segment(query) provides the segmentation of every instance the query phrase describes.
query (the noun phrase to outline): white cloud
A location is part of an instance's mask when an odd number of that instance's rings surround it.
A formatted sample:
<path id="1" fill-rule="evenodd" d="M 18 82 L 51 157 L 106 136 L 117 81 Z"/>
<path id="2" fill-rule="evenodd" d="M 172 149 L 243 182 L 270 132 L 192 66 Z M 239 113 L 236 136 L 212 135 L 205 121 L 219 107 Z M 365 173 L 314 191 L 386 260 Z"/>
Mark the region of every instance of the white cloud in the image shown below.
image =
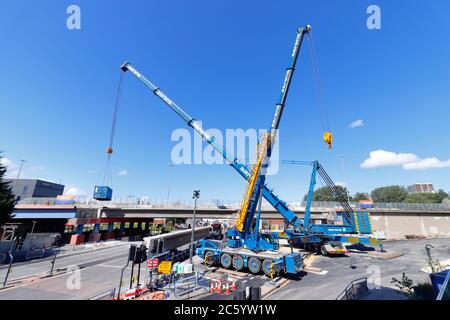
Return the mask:
<path id="1" fill-rule="evenodd" d="M 336 186 L 339 186 L 347 188 L 345 187 L 347 187 L 346 182 L 341 181 L 337 181 L 335 182 L 334 182 Z"/>
<path id="2" fill-rule="evenodd" d="M 118 173 L 119 176 L 127 176 L 128 174 L 128 173 L 127 169 L 124 169 L 119 172 Z"/>
<path id="3" fill-rule="evenodd" d="M 0 162 L 3 166 L 6 166 L 7 170 L 5 176 L 5 178 L 10 178 L 8 179 L 15 178 L 16 178 L 18 173 L 19 167 L 13 162 L 9 159 L 5 157 L 1 159 Z"/>
<path id="4" fill-rule="evenodd" d="M 410 153 L 398 153 L 390 152 L 382 150 L 376 150 L 378 151 L 373 151 L 369 153 L 369 158 L 365 160 L 360 166 L 365 169 L 381 167 L 386 166 L 395 166 L 413 162 L 421 160 L 414 154 Z"/>
<path id="5" fill-rule="evenodd" d="M 450 168 L 450 160 L 444 161 L 442 161 L 434 157 L 430 158 L 428 158 L 422 159 L 416 162 L 407 163 L 402 165 L 403 169 L 408 170 L 424 170 L 428 169 L 445 168 Z"/>
<path id="6" fill-rule="evenodd" d="M 20 174 L 20 178 L 41 178 L 43 177 L 38 177 L 35 175 L 46 170 L 46 167 L 41 165 L 27 165 L 27 163 L 24 163 L 22 170 Z M 7 158 L 2 158 L 1 163 L 7 167 L 6 178 L 11 179 L 16 179 L 19 172 L 20 166 L 20 161 L 19 164 L 18 164 Z"/>
<path id="7" fill-rule="evenodd" d="M 441 168 L 450 168 L 450 160 L 442 161 L 434 157 L 422 159 L 416 155 L 412 153 L 399 153 L 391 152 L 383 150 L 377 150 L 369 153 L 369 158 L 365 160 L 360 164 L 361 168 L 368 169 L 381 167 L 388 166 L 401 166 L 405 170 L 421 170 Z"/>
<path id="8" fill-rule="evenodd" d="M 349 128 L 355 128 L 359 127 L 364 126 L 364 121 L 361 119 L 359 119 L 353 122 L 349 125 Z"/>
<path id="9" fill-rule="evenodd" d="M 64 193 L 64 195 L 79 197 L 81 196 L 85 196 L 87 194 L 84 191 L 74 186 L 69 186 Z"/>

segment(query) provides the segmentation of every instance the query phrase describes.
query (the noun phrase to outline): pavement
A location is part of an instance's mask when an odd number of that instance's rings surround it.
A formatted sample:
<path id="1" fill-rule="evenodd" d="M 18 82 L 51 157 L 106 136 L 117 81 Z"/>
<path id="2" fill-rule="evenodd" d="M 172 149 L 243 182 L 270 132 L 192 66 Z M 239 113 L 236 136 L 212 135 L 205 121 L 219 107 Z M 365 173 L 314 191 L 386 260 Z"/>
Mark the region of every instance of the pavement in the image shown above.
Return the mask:
<path id="1" fill-rule="evenodd" d="M 54 270 L 63 270 L 64 272 L 54 276 L 33 281 L 27 281 L 17 284 L 12 287 L 0 290 L 0 300 L 83 300 L 91 298 L 102 292 L 107 291 L 119 286 L 121 269 L 126 265 L 128 254 L 128 248 L 130 243 L 126 242 L 122 244 L 105 248 L 101 250 L 88 250 L 85 252 L 57 257 Z M 26 277 L 31 278 L 37 275 L 46 275 L 50 271 L 51 265 L 51 260 L 14 264 L 8 282 L 9 284 Z M 129 282 L 131 278 L 131 265 L 124 271 L 123 285 L 122 290 L 129 286 Z M 140 277 L 143 282 L 145 275 L 145 265 L 142 263 Z M 6 268 L 0 269 L 0 280 L 3 280 L 6 273 Z M 137 272 L 137 265 L 134 271 L 135 276 Z"/>
<path id="2" fill-rule="evenodd" d="M 238 289 L 249 287 L 261 287 L 266 300 L 286 300 L 334 300 L 346 287 L 351 281 L 366 277 L 370 283 L 379 284 L 379 288 L 371 290 L 360 299 L 405 299 L 390 282 L 393 277 L 400 279 L 404 271 L 416 284 L 429 281 L 428 275 L 420 270 L 427 266 L 426 244 L 433 244 L 432 256 L 443 262 L 450 258 L 450 238 L 427 239 L 392 241 L 385 242 L 385 247 L 389 253 L 383 258 L 376 254 L 354 250 L 346 257 L 325 257 L 318 255 L 313 255 L 308 258 L 309 268 L 299 276 L 289 277 L 280 284 L 280 288 L 270 287 L 270 279 L 262 275 L 255 275 L 229 271 L 225 272 L 219 268 L 211 271 L 210 275 L 219 276 L 231 274 L 235 276 Z M 51 267 L 51 259 L 14 264 L 8 283 L 14 285 L 0 291 L 0 300 L 58 300 L 89 299 L 119 286 L 120 274 L 127 261 L 129 241 L 101 249 L 88 248 L 81 252 L 58 256 L 54 267 L 58 274 L 52 277 L 40 278 L 48 273 Z M 233 295 L 210 293 L 206 290 L 198 295 L 190 295 L 190 298 L 202 300 L 233 300 Z M 131 268 L 129 265 L 124 273 L 122 292 L 129 287 Z M 3 266 L 0 270 L 0 282 L 4 278 L 7 269 Z M 142 264 L 140 278 L 143 283 L 145 275 L 145 265 Z M 28 281 L 17 282 L 25 277 Z M 135 266 L 135 276 L 138 271 Z"/>
<path id="3" fill-rule="evenodd" d="M 351 281 L 362 278 L 367 277 L 369 283 L 379 284 L 378 289 L 373 289 L 361 299 L 367 300 L 371 299 L 392 300 L 405 298 L 390 282 L 393 277 L 401 279 L 403 271 L 416 284 L 430 281 L 428 275 L 420 270 L 426 266 L 428 261 L 425 249 L 425 244 L 433 244 L 432 253 L 433 257 L 443 261 L 450 257 L 450 238 L 437 238 L 432 239 L 389 241 L 384 242 L 387 252 L 402 252 L 403 255 L 388 259 L 381 259 L 368 253 L 356 252 L 350 253 L 348 257 L 325 257 L 317 255 L 312 265 L 328 272 L 321 274 L 309 272 L 300 277 L 291 280 L 281 289 L 274 292 L 266 297 L 266 299 L 283 300 L 334 300 L 346 287 Z"/>

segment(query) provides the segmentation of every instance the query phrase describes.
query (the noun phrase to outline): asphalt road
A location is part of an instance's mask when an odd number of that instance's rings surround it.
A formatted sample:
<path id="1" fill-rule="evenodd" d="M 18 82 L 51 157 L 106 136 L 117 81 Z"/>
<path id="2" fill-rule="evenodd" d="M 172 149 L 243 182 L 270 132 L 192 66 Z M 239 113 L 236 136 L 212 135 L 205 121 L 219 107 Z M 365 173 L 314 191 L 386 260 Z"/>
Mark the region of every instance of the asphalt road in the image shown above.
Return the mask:
<path id="1" fill-rule="evenodd" d="M 120 245 L 114 247 L 98 250 L 93 252 L 83 253 L 71 256 L 62 257 L 56 261 L 55 269 L 64 269 L 68 268 L 69 272 L 52 277 L 38 280 L 27 284 L 22 284 L 8 289 L 0 290 L 0 300 L 58 300 L 89 299 L 100 293 L 119 286 L 121 269 L 126 265 L 128 253 L 128 245 Z M 37 274 L 43 274 L 49 271 L 51 266 L 49 260 L 36 262 L 21 264 L 14 267 L 10 279 L 12 280 L 26 276 L 31 276 Z M 131 274 L 131 265 L 125 270 L 124 274 L 122 290 L 129 285 Z M 145 275 L 145 264 L 141 264 L 141 283 L 144 279 Z M 3 279 L 7 269 L 0 269 L 0 279 Z M 137 275 L 137 265 L 134 274 Z"/>
<path id="2" fill-rule="evenodd" d="M 374 280 L 379 272 L 380 290 L 373 290 L 374 294 L 367 297 L 374 299 L 394 299 L 403 298 L 393 288 L 390 282 L 392 277 L 401 278 L 403 271 L 416 283 L 428 282 L 428 275 L 419 270 L 427 265 L 427 256 L 424 247 L 428 242 L 434 246 L 433 257 L 442 261 L 450 258 L 450 239 L 427 239 L 418 240 L 385 242 L 385 248 L 389 251 L 404 251 L 405 255 L 389 260 L 383 260 L 371 257 L 365 253 L 352 253 L 347 257 L 327 257 L 317 256 L 313 266 L 322 268 L 326 274 L 308 273 L 289 280 L 287 284 L 267 297 L 274 300 L 285 299 L 295 300 L 300 299 L 335 299 L 351 281 L 364 277 Z M 122 245 L 92 252 L 88 252 L 57 259 L 55 269 L 71 268 L 75 266 L 82 268 L 77 270 L 26 284 L 22 284 L 8 289 L 0 290 L 0 300 L 59 300 L 88 299 L 119 286 L 121 268 L 126 264 L 128 252 L 128 245 Z M 44 274 L 50 270 L 50 260 L 18 264 L 14 266 L 10 279 L 20 278 L 37 274 Z M 259 287 L 269 280 L 263 275 L 248 275 L 237 280 L 238 287 Z M 129 287 L 131 268 L 125 270 L 122 290 Z M 232 295 L 228 296 L 211 294 L 202 299 L 232 299 Z M 0 281 L 4 276 L 7 268 L 0 268 Z M 141 283 L 145 276 L 145 264 L 141 269 Z"/>
<path id="3" fill-rule="evenodd" d="M 389 260 L 383 260 L 371 257 L 364 253 L 352 253 L 347 257 L 326 257 L 318 256 L 313 265 L 327 271 L 325 275 L 308 273 L 296 279 L 290 280 L 287 285 L 269 295 L 266 299 L 307 300 L 317 299 L 322 300 L 334 300 L 345 288 L 352 281 L 360 278 L 367 277 L 369 282 L 375 283 L 378 274 L 380 287 L 376 290 L 372 290 L 366 299 L 402 299 L 402 295 L 397 293 L 394 285 L 390 283 L 393 277 L 401 279 L 403 271 L 416 284 L 430 281 L 428 275 L 419 269 L 428 266 L 426 252 L 424 246 L 429 243 L 434 246 L 432 253 L 433 257 L 442 261 L 450 258 L 450 239 L 446 239 L 435 239 L 392 241 L 385 242 L 385 248 L 389 251 L 404 251 L 405 255 Z"/>

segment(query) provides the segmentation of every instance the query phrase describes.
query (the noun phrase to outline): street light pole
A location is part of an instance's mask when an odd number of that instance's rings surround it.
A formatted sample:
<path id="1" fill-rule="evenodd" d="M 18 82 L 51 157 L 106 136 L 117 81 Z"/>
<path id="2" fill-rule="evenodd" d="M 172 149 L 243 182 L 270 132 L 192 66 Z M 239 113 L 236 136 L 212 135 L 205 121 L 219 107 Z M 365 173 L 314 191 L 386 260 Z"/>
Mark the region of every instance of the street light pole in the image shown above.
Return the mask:
<path id="1" fill-rule="evenodd" d="M 200 190 L 194 190 L 193 194 L 194 204 L 193 219 L 191 236 L 190 253 L 189 259 L 190 263 L 192 263 L 192 259 L 194 247 L 195 225 L 196 227 L 196 212 L 197 200 L 200 196 Z"/>
<path id="2" fill-rule="evenodd" d="M 16 193 L 17 196 L 17 192 L 18 193 L 16 189 L 18 181 L 19 178 L 24 164 L 28 160 L 20 159 L 21 163 L 16 179 L 14 186 L 14 190 Z"/>
<path id="3" fill-rule="evenodd" d="M 33 234 L 35 226 L 35 223 L 36 225 L 37 221 L 31 221 L 33 222 L 32 231 L 31 229 L 31 234 Z"/>
<path id="4" fill-rule="evenodd" d="M 347 201 L 350 202 L 349 190 L 347 181 L 345 169 L 344 164 L 344 155 L 340 155 L 339 157 L 340 157 L 341 166 L 343 175 L 344 181 L 346 185 L 347 193 Z"/>
<path id="5" fill-rule="evenodd" d="M 170 163 L 169 166 L 169 175 L 168 184 L 167 201 L 167 205 L 169 205 L 170 196 L 171 186 L 172 171 L 173 169 L 171 168 L 175 165 L 172 163 Z"/>

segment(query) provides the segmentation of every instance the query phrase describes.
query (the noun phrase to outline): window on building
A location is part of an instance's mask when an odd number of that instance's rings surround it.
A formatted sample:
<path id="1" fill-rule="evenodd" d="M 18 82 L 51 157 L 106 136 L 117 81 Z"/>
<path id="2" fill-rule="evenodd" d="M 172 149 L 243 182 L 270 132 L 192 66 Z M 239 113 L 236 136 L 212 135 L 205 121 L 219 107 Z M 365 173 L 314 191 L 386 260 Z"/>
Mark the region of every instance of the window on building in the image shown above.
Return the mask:
<path id="1" fill-rule="evenodd" d="M 22 195 L 26 194 L 28 190 L 28 186 L 24 186 L 22 191 Z"/>

